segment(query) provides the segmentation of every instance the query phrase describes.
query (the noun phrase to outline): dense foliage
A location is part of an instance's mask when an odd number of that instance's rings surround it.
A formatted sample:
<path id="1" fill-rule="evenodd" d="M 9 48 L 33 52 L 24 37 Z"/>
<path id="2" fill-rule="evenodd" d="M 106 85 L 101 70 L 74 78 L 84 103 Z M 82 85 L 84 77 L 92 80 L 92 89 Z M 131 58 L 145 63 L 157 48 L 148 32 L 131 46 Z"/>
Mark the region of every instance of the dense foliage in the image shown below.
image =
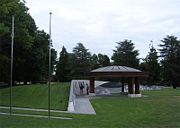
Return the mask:
<path id="1" fill-rule="evenodd" d="M 37 29 L 36 25 L 34 20 L 28 12 L 28 8 L 25 6 L 25 2 L 20 0 L 2 0 L 0 3 L 0 14 L 1 12 L 0 19 L 0 81 L 4 81 L 7 82 L 9 81 L 10 65 L 11 55 L 10 57 L 11 39 L 11 20 L 13 15 L 15 18 L 15 28 L 14 51 L 14 81 L 24 81 L 25 85 L 28 81 L 36 82 L 37 81 L 44 81 L 47 79 L 48 57 L 48 55 L 49 35 L 43 31 Z M 52 63 L 54 64 L 56 57 L 56 52 L 53 48 L 52 51 Z"/>
<path id="2" fill-rule="evenodd" d="M 180 87 L 180 40 L 176 39 L 178 38 L 174 36 L 168 36 L 161 41 L 162 42 L 159 46 L 162 48 L 160 50 L 159 48 L 161 60 L 162 74 L 163 81 L 169 84 L 173 85 L 173 86 L 175 89 L 178 84 Z"/>
<path id="3" fill-rule="evenodd" d="M 91 69 L 94 69 L 107 66 L 111 65 L 109 57 L 106 55 L 104 55 L 100 53 L 98 55 L 94 54 L 91 56 Z"/>
<path id="4" fill-rule="evenodd" d="M 69 53 L 67 52 L 65 47 L 63 46 L 61 53 L 60 51 L 60 56 L 57 64 L 56 71 L 56 77 L 58 81 L 69 81 L 72 79 L 80 79 L 87 78 L 89 74 L 90 71 L 97 68 L 106 66 L 110 65 L 110 60 L 108 56 L 99 53 L 98 55 L 94 54 L 92 56 L 88 49 L 86 49 L 84 45 L 82 43 L 78 43 L 76 47 L 75 46 L 72 53 Z"/>
<path id="5" fill-rule="evenodd" d="M 116 50 L 112 50 L 114 51 L 113 55 L 111 59 L 114 61 L 113 64 L 114 65 L 121 65 L 137 68 L 139 66 L 139 62 L 138 55 L 139 55 L 138 50 L 134 50 L 135 47 L 131 40 L 123 40 L 125 41 L 117 42 L 118 46 L 116 46 Z"/>
<path id="6" fill-rule="evenodd" d="M 149 76 L 147 80 L 147 82 L 151 84 L 155 84 L 160 82 L 160 71 L 161 71 L 159 62 L 158 61 L 158 53 L 154 47 L 152 45 L 150 48 L 150 52 L 148 54 L 144 60 L 143 58 L 143 61 L 140 65 L 140 67 L 142 70 L 147 72 Z"/>
<path id="7" fill-rule="evenodd" d="M 66 49 L 63 45 L 62 50 L 60 53 L 59 61 L 57 63 L 56 70 L 56 74 L 57 80 L 62 82 L 67 81 L 68 81 L 68 76 L 69 72 L 68 67 L 68 56 L 69 56 L 67 51 L 66 50 Z"/>

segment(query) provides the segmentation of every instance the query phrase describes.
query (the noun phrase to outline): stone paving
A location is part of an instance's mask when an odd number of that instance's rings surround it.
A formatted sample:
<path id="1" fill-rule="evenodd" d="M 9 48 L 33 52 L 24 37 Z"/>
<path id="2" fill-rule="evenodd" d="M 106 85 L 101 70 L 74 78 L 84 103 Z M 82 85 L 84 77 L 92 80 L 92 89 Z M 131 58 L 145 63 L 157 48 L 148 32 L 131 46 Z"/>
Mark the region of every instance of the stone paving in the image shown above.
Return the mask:
<path id="1" fill-rule="evenodd" d="M 68 120 L 72 120 L 72 118 L 66 117 L 50 116 L 51 117 L 47 116 L 39 115 L 25 114 L 19 114 L 11 113 L 13 114 L 8 113 L 4 113 L 0 112 L 1 115 L 8 115 L 15 116 L 28 117 L 41 118 L 46 118 L 59 119 Z"/>
<path id="2" fill-rule="evenodd" d="M 96 114 L 96 113 L 90 102 L 89 97 L 90 96 L 85 95 L 83 96 L 79 96 L 76 98 L 75 109 L 74 113 L 85 114 Z"/>

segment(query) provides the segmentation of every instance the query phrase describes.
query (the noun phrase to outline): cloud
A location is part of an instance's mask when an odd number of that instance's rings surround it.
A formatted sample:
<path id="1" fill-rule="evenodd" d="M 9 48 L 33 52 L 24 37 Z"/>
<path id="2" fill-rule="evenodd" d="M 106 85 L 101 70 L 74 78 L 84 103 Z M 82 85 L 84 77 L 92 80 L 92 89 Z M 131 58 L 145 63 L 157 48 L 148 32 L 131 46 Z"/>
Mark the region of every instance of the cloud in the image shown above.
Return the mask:
<path id="1" fill-rule="evenodd" d="M 27 0 L 27 5 L 30 9 L 29 11 L 34 18 L 36 22 L 40 29 L 43 29 L 48 32 L 48 25 L 49 11 L 53 11 L 52 20 L 52 35 L 54 47 L 60 52 L 62 45 L 65 45 L 69 52 L 71 52 L 72 48 L 76 46 L 76 43 L 80 42 L 84 43 L 87 48 L 93 53 L 97 53 L 101 52 L 110 56 L 113 54 L 112 49 L 114 49 L 117 41 L 121 41 L 125 39 L 130 39 L 135 43 L 136 49 L 139 49 L 140 57 L 145 57 L 148 51 L 150 40 L 154 40 L 155 46 L 159 44 L 161 39 L 165 37 L 168 34 L 172 34 L 179 37 L 180 35 L 180 29 L 179 25 L 180 19 L 180 10 L 179 12 L 180 0 L 135 0 L 137 1 L 131 0 L 74 0 Z"/>

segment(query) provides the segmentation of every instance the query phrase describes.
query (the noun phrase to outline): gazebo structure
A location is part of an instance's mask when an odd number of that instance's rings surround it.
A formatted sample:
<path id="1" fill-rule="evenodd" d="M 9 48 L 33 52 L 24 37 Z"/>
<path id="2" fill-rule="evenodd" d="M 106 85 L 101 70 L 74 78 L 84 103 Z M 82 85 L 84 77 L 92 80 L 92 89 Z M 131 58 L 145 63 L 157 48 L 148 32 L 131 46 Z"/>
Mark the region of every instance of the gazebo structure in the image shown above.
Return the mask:
<path id="1" fill-rule="evenodd" d="M 147 77 L 147 74 L 146 74 L 141 71 L 137 69 L 132 68 L 124 66 L 106 66 L 108 67 L 104 67 L 96 69 L 91 71 L 90 76 L 90 95 L 95 95 L 95 79 L 98 78 L 120 78 L 122 82 L 122 92 L 124 92 L 124 78 L 127 78 L 128 80 L 128 96 L 131 97 L 141 97 L 140 90 L 140 82 L 139 78 L 142 77 Z M 134 86 L 135 84 L 135 88 L 134 90 Z"/>

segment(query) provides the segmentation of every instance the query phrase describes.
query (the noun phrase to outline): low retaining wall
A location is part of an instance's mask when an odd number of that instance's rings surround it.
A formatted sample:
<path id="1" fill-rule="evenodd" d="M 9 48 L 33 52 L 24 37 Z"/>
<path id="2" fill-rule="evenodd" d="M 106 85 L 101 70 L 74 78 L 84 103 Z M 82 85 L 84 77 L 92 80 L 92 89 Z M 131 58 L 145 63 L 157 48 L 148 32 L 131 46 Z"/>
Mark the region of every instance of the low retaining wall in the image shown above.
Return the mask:
<path id="1" fill-rule="evenodd" d="M 71 83 L 69 97 L 68 107 L 67 110 L 71 112 L 75 111 L 76 97 L 76 96 L 85 95 L 89 92 L 86 92 L 89 90 L 86 88 L 89 88 L 89 80 L 72 80 Z M 80 87 L 81 85 L 85 86 L 83 87 L 83 91 L 81 93 Z"/>

